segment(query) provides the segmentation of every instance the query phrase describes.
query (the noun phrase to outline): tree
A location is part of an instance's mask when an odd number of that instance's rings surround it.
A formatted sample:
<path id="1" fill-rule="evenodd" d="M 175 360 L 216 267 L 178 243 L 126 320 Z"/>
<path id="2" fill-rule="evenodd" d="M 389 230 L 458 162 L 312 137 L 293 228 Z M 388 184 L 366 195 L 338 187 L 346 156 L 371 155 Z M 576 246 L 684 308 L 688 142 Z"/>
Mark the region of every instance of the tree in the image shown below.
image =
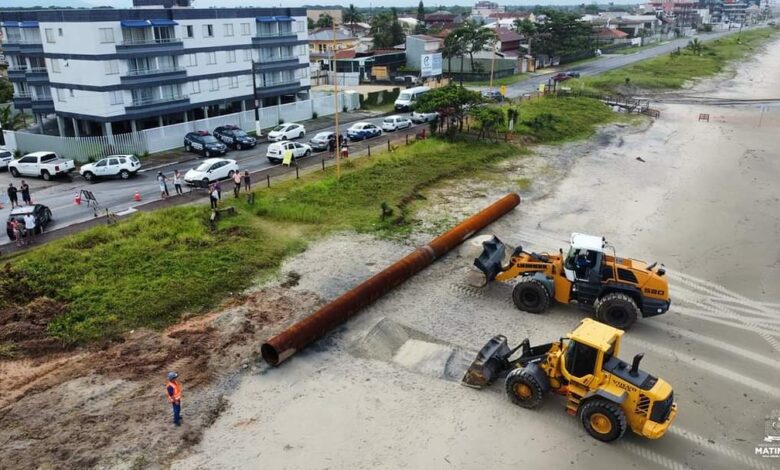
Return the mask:
<path id="1" fill-rule="evenodd" d="M 357 8 L 355 8 L 353 4 L 350 4 L 348 9 L 344 13 L 344 22 L 350 25 L 350 30 L 353 36 L 355 36 L 355 24 L 363 21 L 363 16 Z"/>
<path id="2" fill-rule="evenodd" d="M 479 122 L 480 126 L 479 139 L 491 135 L 497 128 L 505 123 L 505 117 L 503 112 L 500 108 L 493 106 L 482 106 L 471 109 L 469 114 Z"/>
<path id="3" fill-rule="evenodd" d="M 452 74 L 452 57 L 461 57 L 461 74 L 463 67 L 463 56 L 467 50 L 464 36 L 456 30 L 445 37 L 443 45 L 442 54 L 448 61 L 448 71 L 451 78 Z"/>
<path id="4" fill-rule="evenodd" d="M 479 51 L 484 50 L 486 46 L 496 40 L 496 32 L 490 29 L 481 27 L 481 26 L 469 21 L 459 28 L 466 44 L 466 51 L 469 55 L 472 72 L 476 71 L 474 61 L 474 54 Z"/>
<path id="5" fill-rule="evenodd" d="M 397 19 L 397 15 L 394 8 L 390 10 L 383 11 L 372 18 L 371 23 L 371 34 L 373 38 L 373 44 L 375 49 L 389 49 L 405 41 L 405 35 L 401 26 Z"/>
<path id="6" fill-rule="evenodd" d="M 515 27 L 516 31 L 526 37 L 528 42 L 528 54 L 531 54 L 532 41 L 536 34 L 537 30 L 535 23 L 534 23 L 527 18 L 521 19 L 523 20 L 517 19 L 514 22 Z"/>
<path id="7" fill-rule="evenodd" d="M 14 91 L 13 86 L 10 81 L 4 78 L 0 78 L 0 103 L 5 103 L 10 102 L 13 96 Z"/>
<path id="8" fill-rule="evenodd" d="M 307 18 L 307 29 L 310 31 L 316 28 L 316 24 L 311 18 Z"/>
<path id="9" fill-rule="evenodd" d="M 323 14 L 320 14 L 318 19 L 316 23 L 316 27 L 321 28 L 325 28 L 332 27 L 333 25 L 333 19 L 330 15 L 326 13 L 321 13 Z"/>
<path id="10" fill-rule="evenodd" d="M 398 20 L 397 12 L 396 8 L 392 7 L 391 10 L 392 17 L 391 30 L 391 34 L 394 46 L 405 42 L 405 34 L 403 28 Z"/>
<path id="11" fill-rule="evenodd" d="M 26 115 L 21 112 L 15 113 L 10 105 L 3 106 L 0 106 L 0 126 L 6 130 L 15 130 L 26 126 Z"/>
<path id="12" fill-rule="evenodd" d="M 689 41 L 688 45 L 685 47 L 688 49 L 695 55 L 700 56 L 702 53 L 704 49 L 704 45 L 703 44 L 698 38 L 694 38 L 693 40 Z"/>
<path id="13" fill-rule="evenodd" d="M 468 107 L 481 103 L 482 99 L 479 93 L 454 84 L 450 84 L 446 86 L 434 89 L 420 96 L 415 106 L 415 110 L 422 113 L 431 112 L 438 112 L 441 118 L 441 122 L 453 122 L 457 123 L 456 129 L 462 129 L 463 125 L 463 120 Z"/>
<path id="14" fill-rule="evenodd" d="M 557 57 L 579 53 L 584 51 L 593 50 L 593 32 L 590 24 L 579 20 L 578 15 L 547 8 L 541 10 L 540 14 L 546 15 L 545 22 L 536 25 L 536 31 L 534 38 L 537 52 L 553 57 Z"/>
<path id="15" fill-rule="evenodd" d="M 424 5 L 422 0 L 420 0 L 419 4 L 418 4 L 416 17 L 417 21 L 414 32 L 416 34 L 422 34 L 426 33 L 427 29 L 425 23 L 425 10 Z"/>

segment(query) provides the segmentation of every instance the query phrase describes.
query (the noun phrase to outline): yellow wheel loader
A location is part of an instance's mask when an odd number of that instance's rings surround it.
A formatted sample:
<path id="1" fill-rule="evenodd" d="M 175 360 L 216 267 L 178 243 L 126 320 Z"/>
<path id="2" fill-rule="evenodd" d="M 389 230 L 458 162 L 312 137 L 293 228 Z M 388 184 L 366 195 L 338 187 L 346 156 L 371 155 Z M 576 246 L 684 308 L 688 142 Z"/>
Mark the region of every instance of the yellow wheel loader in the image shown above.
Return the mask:
<path id="1" fill-rule="evenodd" d="M 484 388 L 504 376 L 506 392 L 512 402 L 522 407 L 532 409 L 541 405 L 546 395 L 550 392 L 565 396 L 567 413 L 578 416 L 584 428 L 592 437 L 605 442 L 613 441 L 623 436 L 628 428 L 638 435 L 656 440 L 664 434 L 676 417 L 677 409 L 670 384 L 639 369 L 642 354 L 637 354 L 630 365 L 617 358 L 623 331 L 590 319 L 584 319 L 575 330 L 559 341 L 532 347 L 527 338 L 513 350 L 509 348 L 506 337 L 497 334 L 481 350 L 463 378 L 463 384 L 475 388 Z M 519 357 L 511 359 L 519 349 Z"/>
<path id="2" fill-rule="evenodd" d="M 507 247 L 496 237 L 490 237 L 482 243 L 482 252 L 473 263 L 482 273 L 477 284 L 482 286 L 491 281 L 509 281 L 519 277 L 512 294 L 515 305 L 521 310 L 531 313 L 540 313 L 547 309 L 552 299 L 565 304 L 575 301 L 580 309 L 594 313 L 597 320 L 623 330 L 628 329 L 640 314 L 645 318 L 666 313 L 670 306 L 669 289 L 664 266 L 657 263 L 648 264 L 640 260 L 618 258 L 613 247 L 602 237 L 575 233 L 571 235 L 569 251 L 565 256 L 562 249 L 556 254 L 526 252 L 519 246 L 507 257 Z"/>

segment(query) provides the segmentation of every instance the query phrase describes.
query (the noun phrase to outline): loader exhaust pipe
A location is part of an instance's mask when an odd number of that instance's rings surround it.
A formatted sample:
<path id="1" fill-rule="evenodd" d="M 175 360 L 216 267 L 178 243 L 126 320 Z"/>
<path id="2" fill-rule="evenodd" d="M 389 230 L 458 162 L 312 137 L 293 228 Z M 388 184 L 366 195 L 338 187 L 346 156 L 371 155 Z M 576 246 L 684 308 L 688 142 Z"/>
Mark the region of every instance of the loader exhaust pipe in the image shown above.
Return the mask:
<path id="1" fill-rule="evenodd" d="M 470 217 L 447 232 L 437 237 L 429 242 L 334 300 L 311 315 L 292 325 L 277 335 L 266 341 L 261 348 L 262 358 L 272 366 L 277 366 L 359 312 L 364 307 L 372 303 L 426 267 L 474 234 L 509 212 L 520 203 L 520 197 L 515 193 L 510 193 L 476 214 Z"/>

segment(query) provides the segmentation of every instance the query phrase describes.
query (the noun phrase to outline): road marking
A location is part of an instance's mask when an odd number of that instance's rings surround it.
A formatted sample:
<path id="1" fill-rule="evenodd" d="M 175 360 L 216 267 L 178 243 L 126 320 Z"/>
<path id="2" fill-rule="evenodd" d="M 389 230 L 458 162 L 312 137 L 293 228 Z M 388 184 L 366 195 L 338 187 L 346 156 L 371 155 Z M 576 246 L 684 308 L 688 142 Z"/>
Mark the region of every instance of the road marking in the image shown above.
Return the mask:
<path id="1" fill-rule="evenodd" d="M 744 454 L 738 452 L 721 444 L 718 444 L 694 433 L 678 427 L 671 426 L 668 432 L 686 439 L 700 446 L 716 452 L 733 459 L 756 470 L 771 470 L 775 467 L 761 461 L 751 458 Z"/>

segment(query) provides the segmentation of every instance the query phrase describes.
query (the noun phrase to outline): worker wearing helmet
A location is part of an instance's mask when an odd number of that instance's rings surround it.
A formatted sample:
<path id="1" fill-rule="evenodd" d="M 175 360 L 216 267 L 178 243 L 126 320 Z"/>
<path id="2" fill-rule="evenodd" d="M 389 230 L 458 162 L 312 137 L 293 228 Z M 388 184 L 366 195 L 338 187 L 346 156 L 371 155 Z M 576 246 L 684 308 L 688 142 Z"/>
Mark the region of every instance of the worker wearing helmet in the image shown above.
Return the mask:
<path id="1" fill-rule="evenodd" d="M 173 413 L 173 422 L 175 426 L 179 426 L 181 420 L 180 416 L 181 404 L 181 386 L 178 380 L 177 381 L 178 375 L 176 372 L 169 372 L 167 376 L 168 380 L 166 387 L 166 393 L 169 401 L 172 405 Z"/>

